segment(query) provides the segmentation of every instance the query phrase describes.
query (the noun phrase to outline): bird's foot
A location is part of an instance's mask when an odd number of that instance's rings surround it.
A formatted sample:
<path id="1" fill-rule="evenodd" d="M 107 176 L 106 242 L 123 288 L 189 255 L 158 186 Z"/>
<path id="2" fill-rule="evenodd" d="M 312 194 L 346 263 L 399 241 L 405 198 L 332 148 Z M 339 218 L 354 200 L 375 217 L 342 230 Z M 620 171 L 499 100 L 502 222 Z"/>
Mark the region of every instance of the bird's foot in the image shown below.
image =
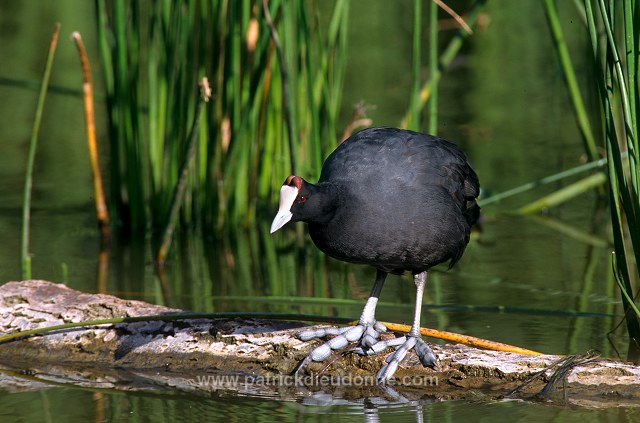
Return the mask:
<path id="1" fill-rule="evenodd" d="M 374 321 L 373 323 L 358 323 L 357 325 L 338 328 L 326 328 L 302 331 L 298 335 L 299 339 L 306 341 L 317 338 L 321 338 L 330 335 L 335 335 L 333 338 L 316 348 L 309 354 L 308 359 L 317 362 L 322 362 L 330 356 L 332 351 L 343 349 L 351 342 L 360 341 L 360 345 L 356 348 L 355 352 L 362 354 L 369 355 L 380 352 L 386 348 L 386 345 L 377 351 L 374 347 L 382 342 L 379 339 L 381 334 L 387 331 L 386 327 L 380 323 Z"/>
<path id="2" fill-rule="evenodd" d="M 408 335 L 379 342 L 371 347 L 372 349 L 383 350 L 387 347 L 392 346 L 396 346 L 396 351 L 390 354 L 386 359 L 387 364 L 383 366 L 377 374 L 378 382 L 383 384 L 393 377 L 400 363 L 404 358 L 409 350 L 414 349 L 421 363 L 426 367 L 436 369 L 437 365 L 437 358 L 427 343 L 418 335 L 412 335 Z"/>
<path id="3" fill-rule="evenodd" d="M 331 335 L 335 335 L 331 339 L 313 350 L 307 357 L 298 369 L 306 362 L 310 360 L 316 362 L 322 362 L 330 356 L 332 351 L 343 349 L 351 342 L 360 341 L 359 345 L 353 351 L 362 355 L 373 355 L 381 352 L 390 346 L 397 349 L 386 358 L 387 364 L 383 366 L 377 374 L 377 379 L 379 383 L 383 384 L 389 381 L 395 373 L 400 363 L 405 357 L 409 350 L 414 349 L 421 363 L 425 366 L 433 369 L 437 368 L 437 358 L 427 343 L 418 335 L 407 335 L 380 341 L 380 335 L 388 330 L 382 323 L 375 322 L 371 324 L 360 323 L 356 325 L 338 328 L 326 328 L 302 331 L 298 335 L 299 339 L 306 341 Z"/>

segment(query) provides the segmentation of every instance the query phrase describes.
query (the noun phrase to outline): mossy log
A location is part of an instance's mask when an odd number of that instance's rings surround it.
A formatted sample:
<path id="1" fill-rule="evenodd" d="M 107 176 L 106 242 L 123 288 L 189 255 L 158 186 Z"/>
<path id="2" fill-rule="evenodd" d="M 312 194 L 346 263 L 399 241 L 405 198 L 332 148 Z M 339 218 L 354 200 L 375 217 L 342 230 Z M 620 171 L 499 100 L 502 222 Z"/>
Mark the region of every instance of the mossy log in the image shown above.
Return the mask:
<path id="1" fill-rule="evenodd" d="M 248 394 L 301 395 L 322 392 L 346 398 L 379 397 L 418 399 L 426 396 L 434 399 L 491 398 L 509 397 L 558 401 L 593 406 L 604 406 L 639 403 L 640 397 L 640 367 L 624 362 L 592 357 L 531 356 L 482 350 L 462 345 L 432 345 L 440 363 L 437 371 L 424 368 L 413 353 L 408 354 L 391 383 L 385 386 L 376 384 L 375 375 L 388 354 L 366 357 L 347 352 L 333 355 L 331 363 L 308 363 L 293 377 L 292 372 L 318 342 L 302 342 L 295 337 L 304 323 L 246 318 L 195 318 L 170 321 L 146 321 L 70 329 L 0 343 L 0 387 L 9 390 L 41 389 L 53 382 L 103 388 L 130 390 L 166 390 L 206 395 L 219 390 Z M 110 295 L 82 293 L 51 282 L 33 280 L 0 285 L 0 331 L 4 334 L 72 322 L 119 317 L 171 314 L 184 311 L 138 301 L 124 300 Z"/>

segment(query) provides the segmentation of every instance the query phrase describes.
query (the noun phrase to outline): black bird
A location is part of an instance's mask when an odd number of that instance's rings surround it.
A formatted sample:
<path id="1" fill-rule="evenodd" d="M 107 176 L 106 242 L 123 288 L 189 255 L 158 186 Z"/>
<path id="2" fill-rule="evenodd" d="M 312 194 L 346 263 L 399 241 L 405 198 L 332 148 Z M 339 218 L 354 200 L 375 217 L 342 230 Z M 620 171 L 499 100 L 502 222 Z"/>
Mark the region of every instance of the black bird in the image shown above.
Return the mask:
<path id="1" fill-rule="evenodd" d="M 289 176 L 280 190 L 279 210 L 271 226 L 271 234 L 290 221 L 307 221 L 310 236 L 317 247 L 327 255 L 347 262 L 370 265 L 378 269 L 374 285 L 357 326 L 305 332 L 298 334 L 304 341 L 332 334 L 336 336 L 312 351 L 308 358 L 314 361 L 323 361 L 335 350 L 343 348 L 350 342 L 360 341 L 356 351 L 362 354 L 377 353 L 392 345 L 397 350 L 387 358 L 387 364 L 377 373 L 378 380 L 382 382 L 389 380 L 408 351 L 414 348 L 423 365 L 434 368 L 437 364 L 436 355 L 420 336 L 420 321 L 422 298 L 428 270 L 437 264 L 450 261 L 449 268 L 460 259 L 469 240 L 470 228 L 478 219 L 480 209 L 476 202 L 479 191 L 479 181 L 465 154 L 453 143 L 438 137 L 394 128 L 379 127 L 362 130 L 346 140 L 325 160 L 318 183 L 310 184 L 298 176 Z M 387 274 L 401 274 L 406 271 L 413 272 L 416 289 L 416 303 L 413 323 L 409 335 L 385 341 L 378 340 L 386 328 L 375 320 L 375 308 Z"/>

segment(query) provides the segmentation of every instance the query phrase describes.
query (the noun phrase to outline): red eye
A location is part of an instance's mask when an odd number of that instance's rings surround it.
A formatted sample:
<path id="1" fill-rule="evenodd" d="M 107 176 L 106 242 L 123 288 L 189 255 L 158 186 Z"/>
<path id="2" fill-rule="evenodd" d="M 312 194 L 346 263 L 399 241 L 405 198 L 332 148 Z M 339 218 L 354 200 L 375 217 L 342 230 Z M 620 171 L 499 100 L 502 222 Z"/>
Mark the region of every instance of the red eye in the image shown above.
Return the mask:
<path id="1" fill-rule="evenodd" d="M 303 203 L 307 201 L 307 197 L 305 196 L 300 196 L 299 201 L 301 203 Z"/>

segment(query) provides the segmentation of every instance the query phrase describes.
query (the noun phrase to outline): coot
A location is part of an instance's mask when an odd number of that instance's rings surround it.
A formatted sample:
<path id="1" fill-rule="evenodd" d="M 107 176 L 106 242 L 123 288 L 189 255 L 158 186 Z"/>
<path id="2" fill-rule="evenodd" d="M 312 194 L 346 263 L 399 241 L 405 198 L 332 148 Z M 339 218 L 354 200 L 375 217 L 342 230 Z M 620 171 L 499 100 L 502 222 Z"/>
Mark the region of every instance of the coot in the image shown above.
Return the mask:
<path id="1" fill-rule="evenodd" d="M 298 335 L 304 340 L 333 335 L 332 339 L 312 351 L 308 358 L 314 361 L 323 361 L 335 350 L 343 348 L 350 342 L 359 341 L 356 351 L 362 354 L 379 353 L 391 345 L 397 348 L 387 359 L 387 363 L 377 374 L 378 380 L 383 383 L 393 376 L 399 364 L 409 350 L 414 348 L 423 365 L 434 368 L 437 364 L 436 355 L 420 336 L 420 321 L 422 298 L 428 270 L 437 264 L 450 261 L 449 268 L 460 259 L 469 240 L 470 228 L 478 219 L 480 209 L 476 202 L 479 191 L 478 178 L 463 152 L 454 144 L 441 138 L 412 131 L 383 127 L 361 130 L 343 142 L 325 161 L 317 184 L 308 183 L 298 176 L 289 176 L 280 190 L 279 210 L 271 226 L 271 234 L 290 221 L 307 221 L 310 236 L 317 247 L 330 256 L 347 262 L 371 265 L 377 269 L 375 283 L 357 325 L 344 328 L 302 332 Z M 406 271 L 413 273 L 416 290 L 416 300 L 413 324 L 408 335 L 385 341 L 379 339 L 386 328 L 375 320 L 375 308 L 387 274 L 401 274 Z"/>

